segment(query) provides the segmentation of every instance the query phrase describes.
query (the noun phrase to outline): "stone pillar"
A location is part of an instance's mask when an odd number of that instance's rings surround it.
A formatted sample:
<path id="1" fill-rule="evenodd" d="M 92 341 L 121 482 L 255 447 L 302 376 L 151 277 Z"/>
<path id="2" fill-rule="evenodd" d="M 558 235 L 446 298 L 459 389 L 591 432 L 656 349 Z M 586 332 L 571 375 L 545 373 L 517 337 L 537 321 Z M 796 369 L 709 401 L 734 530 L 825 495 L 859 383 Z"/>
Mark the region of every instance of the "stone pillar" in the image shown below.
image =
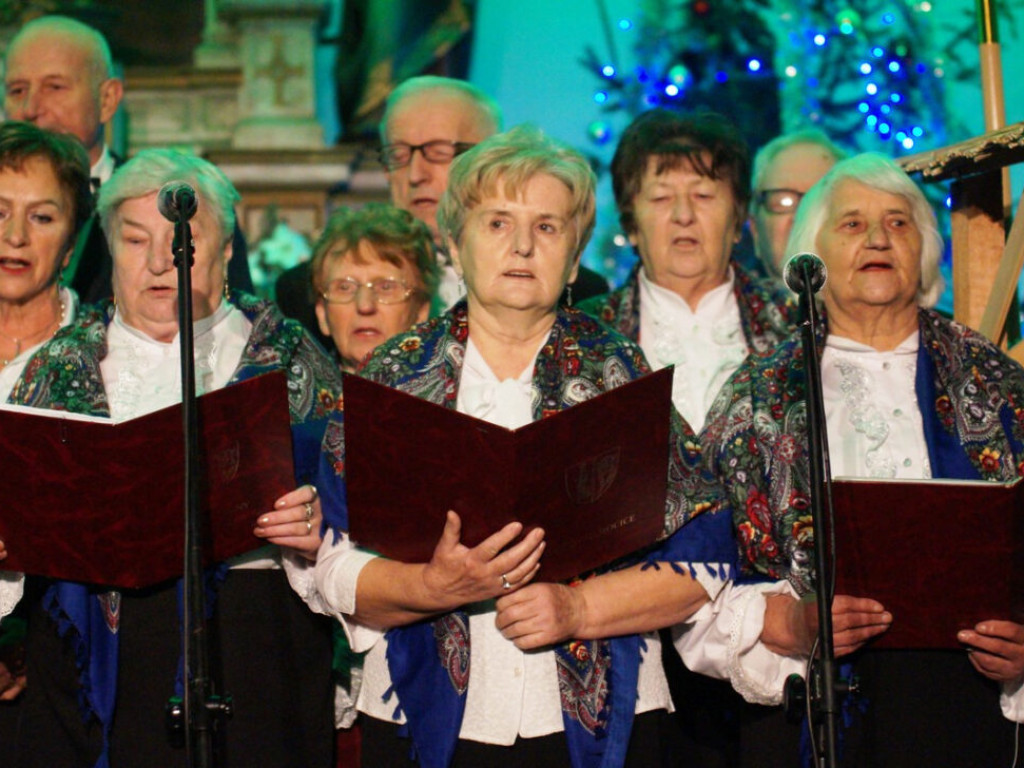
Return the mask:
<path id="1" fill-rule="evenodd" d="M 218 0 L 204 0 L 204 25 L 202 41 L 193 54 L 193 64 L 198 69 L 236 69 L 240 67 L 237 37 L 233 28 L 218 17 Z"/>
<path id="2" fill-rule="evenodd" d="M 220 16 L 234 22 L 238 32 L 243 82 L 239 97 L 239 121 L 232 139 L 232 146 L 239 149 L 315 149 L 324 147 L 323 130 L 315 115 L 314 35 L 316 22 L 322 10 L 323 0 L 220 0 Z"/>

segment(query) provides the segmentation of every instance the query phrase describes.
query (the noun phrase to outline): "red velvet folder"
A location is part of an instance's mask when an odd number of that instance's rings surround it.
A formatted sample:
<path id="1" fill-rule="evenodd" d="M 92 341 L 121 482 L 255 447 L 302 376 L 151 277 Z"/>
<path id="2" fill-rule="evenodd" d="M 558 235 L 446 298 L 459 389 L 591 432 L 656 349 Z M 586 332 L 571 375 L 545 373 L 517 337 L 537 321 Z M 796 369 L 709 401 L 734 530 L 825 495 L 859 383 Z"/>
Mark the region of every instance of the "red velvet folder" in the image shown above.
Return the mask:
<path id="1" fill-rule="evenodd" d="M 672 372 L 666 368 L 516 430 L 509 430 L 351 375 L 344 382 L 347 495 L 352 539 L 364 547 L 404 562 L 428 562 L 442 532 L 447 509 L 455 510 L 462 519 L 462 542 L 472 547 L 509 522 L 519 519 L 527 531 L 541 525 L 545 531 L 546 548 L 536 580 L 563 580 L 595 568 L 654 542 L 664 530 Z"/>
<path id="2" fill-rule="evenodd" d="M 956 640 L 956 632 L 986 619 L 1024 620 L 1024 483 L 1018 480 L 1010 484 L 943 480 L 899 481 L 846 478 L 833 481 L 836 524 L 837 593 L 878 599 L 894 616 L 892 628 L 872 642 L 873 647 L 900 648 L 963 648 Z"/>
<path id="3" fill-rule="evenodd" d="M 0 536 L 10 553 L 0 568 L 75 581 L 129 588 L 145 587 L 183 574 L 184 489 L 184 455 L 181 405 L 176 405 L 120 424 L 75 420 L 55 411 L 0 411 L 0 499 Z M 205 483 L 201 487 L 201 501 L 209 525 L 204 545 L 209 562 L 217 562 L 264 545 L 252 532 L 258 516 L 295 485 L 285 374 L 271 373 L 208 394 L 197 399 Z"/>

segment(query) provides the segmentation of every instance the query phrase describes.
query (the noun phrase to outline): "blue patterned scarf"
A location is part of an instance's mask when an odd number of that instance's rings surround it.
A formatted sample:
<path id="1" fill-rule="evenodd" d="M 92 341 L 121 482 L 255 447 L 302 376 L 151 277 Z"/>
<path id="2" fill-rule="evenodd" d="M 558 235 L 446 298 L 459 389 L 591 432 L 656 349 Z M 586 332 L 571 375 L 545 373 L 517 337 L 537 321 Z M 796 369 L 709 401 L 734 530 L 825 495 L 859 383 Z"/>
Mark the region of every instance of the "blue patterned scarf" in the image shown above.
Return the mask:
<path id="1" fill-rule="evenodd" d="M 422 768 L 447 768 L 454 754 L 463 717 L 470 674 L 470 637 L 468 616 L 457 610 L 436 619 L 389 630 L 386 634 L 388 666 L 399 710 L 406 716 L 405 735 L 409 735 Z M 554 647 L 566 737 L 574 768 L 611 768 L 624 762 L 635 709 L 642 639 L 634 635 L 611 639 L 564 642 Z M 638 347 L 574 309 L 560 311 L 548 340 L 538 356 L 533 382 L 540 396 L 535 403 L 534 419 L 545 417 L 645 373 L 648 368 Z M 468 330 L 466 306 L 461 302 L 447 314 L 385 342 L 360 371 L 364 376 L 454 409 Z M 713 562 L 729 562 L 736 556 L 728 515 L 711 515 L 711 505 L 697 506 L 686 489 L 698 466 L 700 451 L 688 452 L 678 423 L 674 422 L 670 467 L 669 499 L 666 508 L 666 537 L 656 551 L 647 554 L 648 561 L 708 561 L 705 544 L 727 554 Z M 326 523 L 338 532 L 349 530 L 344 485 L 343 414 L 337 414 L 326 431 L 319 482 Z M 691 524 L 685 525 L 685 535 L 675 532 L 697 514 L 696 520 L 718 518 L 721 525 L 706 525 L 701 536 L 690 539 Z M 725 530 L 727 545 L 719 536 Z"/>
<path id="2" fill-rule="evenodd" d="M 294 321 L 286 320 L 272 304 L 238 292 L 232 299 L 252 325 L 251 335 L 229 385 L 275 370 L 285 370 L 287 377 L 297 483 L 313 479 L 319 460 L 319 447 L 328 416 L 333 411 L 341 391 L 340 371 Z M 84 720 L 95 717 L 102 727 L 103 747 L 95 768 L 108 768 L 110 731 L 116 704 L 120 594 L 73 582 L 55 581 L 44 591 L 43 606 L 56 624 L 60 636 L 70 641 L 79 675 L 79 700 Z M 109 303 L 83 311 L 75 323 L 62 329 L 29 362 L 8 401 L 39 408 L 110 417 L 99 364 L 106 355 L 106 329 L 113 316 L 113 305 Z M 182 679 L 179 671 L 175 689 L 180 696 Z M 221 575 L 211 583 L 222 581 L 225 568 L 213 569 Z M 216 592 L 209 583 L 210 599 Z"/>

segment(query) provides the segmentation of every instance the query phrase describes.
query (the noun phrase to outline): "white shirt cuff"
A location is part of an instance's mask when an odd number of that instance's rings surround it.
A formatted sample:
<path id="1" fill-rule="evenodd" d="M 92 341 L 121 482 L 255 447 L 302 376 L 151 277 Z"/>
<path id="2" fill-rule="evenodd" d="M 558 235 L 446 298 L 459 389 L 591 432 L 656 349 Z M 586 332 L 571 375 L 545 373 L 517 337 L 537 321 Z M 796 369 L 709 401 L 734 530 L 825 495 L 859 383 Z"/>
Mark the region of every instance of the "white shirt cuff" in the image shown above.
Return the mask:
<path id="1" fill-rule="evenodd" d="M 1003 683 L 1001 687 L 1000 700 L 1000 704 L 1003 715 L 1009 720 L 1019 723 L 1024 723 L 1024 677 L 1013 682 Z"/>
<path id="2" fill-rule="evenodd" d="M 382 631 L 361 624 L 352 618 L 356 610 L 356 589 L 359 576 L 364 566 L 378 556 L 356 548 L 347 535 L 342 535 L 335 544 L 333 532 L 329 531 L 322 542 L 314 571 L 316 587 L 320 596 L 323 612 L 333 616 L 339 620 L 346 634 L 352 651 L 358 653 L 367 651 L 384 636 Z"/>
<path id="3" fill-rule="evenodd" d="M 7 571 L 0 571 L 0 619 L 11 613 L 23 596 L 24 586 L 24 574 L 19 572 Z"/>
<path id="4" fill-rule="evenodd" d="M 716 678 L 729 680 L 735 690 L 751 703 L 773 705 L 781 703 L 785 681 L 792 673 L 803 674 L 806 659 L 790 657 L 772 652 L 760 641 L 766 605 L 765 596 L 772 594 L 794 594 L 789 584 L 783 581 L 737 585 L 729 581 L 711 602 L 705 605 L 688 621 L 673 628 L 674 645 L 688 668 L 696 672 Z"/>
<path id="5" fill-rule="evenodd" d="M 291 587 L 314 613 L 329 614 L 330 610 L 317 589 L 315 577 L 315 562 L 310 560 L 294 551 L 281 548 L 281 564 Z"/>

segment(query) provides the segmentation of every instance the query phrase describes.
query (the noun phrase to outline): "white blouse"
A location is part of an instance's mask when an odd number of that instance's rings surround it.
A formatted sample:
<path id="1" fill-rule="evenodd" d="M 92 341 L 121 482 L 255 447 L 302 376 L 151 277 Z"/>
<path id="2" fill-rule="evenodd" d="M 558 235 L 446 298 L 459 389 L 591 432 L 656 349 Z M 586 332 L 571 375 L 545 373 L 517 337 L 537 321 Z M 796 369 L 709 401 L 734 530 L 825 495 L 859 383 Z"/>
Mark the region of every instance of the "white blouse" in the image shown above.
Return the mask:
<path id="1" fill-rule="evenodd" d="M 922 419 L 915 388 L 919 339 L 917 330 L 892 350 L 884 351 L 834 335 L 828 336 L 821 362 L 823 394 L 832 476 L 923 479 L 932 477 Z M 760 641 L 767 594 L 794 593 L 787 581 L 762 584 L 730 585 L 712 602 L 702 608 L 690 621 L 674 629 L 675 644 L 689 669 L 731 681 L 735 689 L 751 703 L 780 704 L 785 680 L 791 673 L 803 674 L 806 660 L 772 654 Z M 1024 723 L 1024 691 L 1019 683 L 1004 686 L 1000 701 L 1005 717 Z"/>
<path id="2" fill-rule="evenodd" d="M 518 738 L 533 738 L 564 730 L 555 658 L 551 650 L 522 652 L 502 636 L 495 626 L 496 614 L 492 600 L 465 607 L 469 614 L 471 637 L 471 673 L 460 738 L 489 744 L 510 745 Z M 329 535 L 321 548 L 316 573 L 319 592 L 342 623 L 354 651 L 368 651 L 363 668 L 363 681 L 357 704 L 359 710 L 383 721 L 393 720 L 397 702 L 382 699 L 391 684 L 386 659 L 387 643 L 382 632 L 360 624 L 349 616 L 355 611 L 356 584 L 360 570 L 373 556 L 359 550 L 345 537 L 335 544 Z M 459 411 L 513 429 L 532 421 L 532 401 L 536 395 L 532 384 L 533 362 L 516 379 L 498 380 L 470 339 L 466 351 L 456 407 Z M 673 708 L 660 659 L 660 646 L 656 632 L 645 635 L 646 649 L 641 655 L 636 712 Z"/>
<path id="3" fill-rule="evenodd" d="M 921 414 L 917 401 L 915 386 L 918 346 L 918 335 L 916 331 L 893 350 L 881 352 L 866 345 L 833 335 L 829 335 L 821 361 L 822 381 L 832 476 L 916 479 L 931 478 L 931 473 Z"/>
<path id="4" fill-rule="evenodd" d="M 734 291 L 734 274 L 730 266 L 726 282 L 705 294 L 694 310 L 677 294 L 650 281 L 641 269 L 639 275 L 640 317 L 639 343 L 654 371 L 674 364 L 672 400 L 675 406 L 697 434 L 703 428 L 707 412 L 721 388 L 747 356 L 747 345 L 742 329 L 740 314 Z"/>
<path id="5" fill-rule="evenodd" d="M 178 334 L 169 342 L 158 341 L 125 323 L 121 314 L 117 311 L 107 331 L 107 354 L 101 362 L 100 368 L 113 422 L 126 421 L 181 402 L 180 345 Z M 229 382 L 240 361 L 251 331 L 251 324 L 242 312 L 223 300 L 213 315 L 194 322 L 194 349 L 196 394 L 200 395 L 222 388 Z"/>

